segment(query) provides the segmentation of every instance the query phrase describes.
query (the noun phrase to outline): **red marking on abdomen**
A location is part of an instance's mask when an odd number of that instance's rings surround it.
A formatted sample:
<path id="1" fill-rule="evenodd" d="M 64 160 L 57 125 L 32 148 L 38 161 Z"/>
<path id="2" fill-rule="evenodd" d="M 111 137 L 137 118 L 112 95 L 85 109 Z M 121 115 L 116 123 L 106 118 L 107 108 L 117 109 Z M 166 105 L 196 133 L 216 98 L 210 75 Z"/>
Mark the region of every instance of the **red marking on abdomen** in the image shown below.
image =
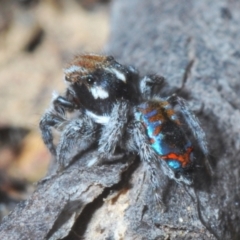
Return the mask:
<path id="1" fill-rule="evenodd" d="M 170 153 L 166 155 L 161 157 L 162 159 L 167 160 L 173 160 L 171 159 L 179 161 L 181 163 L 182 167 L 186 167 L 190 162 L 190 155 L 193 150 L 192 146 L 191 148 L 190 146 L 184 154 L 182 154 Z"/>

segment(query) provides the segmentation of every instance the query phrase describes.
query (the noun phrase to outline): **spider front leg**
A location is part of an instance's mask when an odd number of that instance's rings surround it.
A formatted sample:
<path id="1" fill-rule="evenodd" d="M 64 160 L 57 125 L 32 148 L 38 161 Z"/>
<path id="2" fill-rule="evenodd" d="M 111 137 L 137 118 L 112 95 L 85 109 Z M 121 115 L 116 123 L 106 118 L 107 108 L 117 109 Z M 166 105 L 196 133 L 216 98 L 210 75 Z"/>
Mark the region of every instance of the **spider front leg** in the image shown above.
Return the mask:
<path id="1" fill-rule="evenodd" d="M 49 150 L 53 155 L 54 156 L 56 156 L 56 148 L 53 142 L 52 128 L 54 128 L 60 130 L 63 128 L 64 123 L 68 123 L 66 122 L 68 121 L 65 116 L 65 110 L 72 111 L 77 108 L 76 104 L 65 97 L 59 96 L 55 94 L 53 98 L 52 105 L 49 110 L 46 111 L 46 112 L 43 116 L 39 124 L 42 135 L 43 140 L 45 144 Z M 68 91 L 65 95 L 69 97 L 72 94 Z"/>
<path id="2" fill-rule="evenodd" d="M 120 153 L 121 154 L 115 154 L 116 147 L 118 146 L 125 132 L 126 127 L 127 125 L 131 107 L 128 101 L 124 100 L 119 100 L 113 107 L 111 114 L 110 114 L 108 123 L 104 126 L 102 128 L 99 144 L 98 153 L 99 151 L 99 157 L 93 162 L 89 165 L 95 164 L 96 161 L 99 165 L 102 162 L 106 161 L 110 161 L 117 160 L 123 157 L 124 154 Z"/>

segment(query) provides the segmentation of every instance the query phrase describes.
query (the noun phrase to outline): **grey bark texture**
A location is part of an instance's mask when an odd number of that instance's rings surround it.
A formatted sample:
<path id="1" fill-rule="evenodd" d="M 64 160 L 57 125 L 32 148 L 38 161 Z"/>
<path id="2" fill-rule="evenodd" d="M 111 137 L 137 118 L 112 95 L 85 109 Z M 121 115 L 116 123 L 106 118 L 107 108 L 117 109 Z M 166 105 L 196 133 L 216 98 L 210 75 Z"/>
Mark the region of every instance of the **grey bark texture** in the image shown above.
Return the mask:
<path id="1" fill-rule="evenodd" d="M 166 208 L 164 212 L 154 201 L 149 186 L 149 180 L 142 163 L 134 156 L 123 162 L 86 168 L 84 164 L 98 152 L 92 150 L 74 158 L 74 163 L 62 172 L 39 183 L 35 192 L 28 200 L 20 203 L 10 215 L 6 217 L 0 227 L 0 239 L 151 239 L 213 239 L 236 240 L 240 239 L 240 185 L 239 181 L 240 171 L 240 121 L 240 69 L 240 2 L 236 0 L 222 0 L 218 1 L 204 0 L 199 1 L 191 0 L 115 0 L 112 4 L 112 28 L 110 40 L 106 49 L 107 53 L 113 55 L 119 62 L 136 66 L 142 74 L 156 73 L 165 77 L 169 85 L 168 93 L 173 89 L 180 89 L 199 118 L 206 133 L 211 156 L 209 161 L 213 169 L 213 175 L 210 182 L 204 174 L 200 174 L 193 189 L 181 185 L 169 180 L 164 174 L 158 173 L 164 182 L 162 191 Z M 194 190 L 196 194 L 191 194 Z"/>

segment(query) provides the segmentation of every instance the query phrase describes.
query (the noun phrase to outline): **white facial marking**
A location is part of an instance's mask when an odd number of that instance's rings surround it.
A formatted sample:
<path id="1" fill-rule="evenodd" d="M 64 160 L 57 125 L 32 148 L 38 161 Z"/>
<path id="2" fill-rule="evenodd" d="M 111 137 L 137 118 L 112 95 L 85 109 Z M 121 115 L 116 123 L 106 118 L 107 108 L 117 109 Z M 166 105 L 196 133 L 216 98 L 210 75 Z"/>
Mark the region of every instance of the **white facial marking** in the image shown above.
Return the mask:
<path id="1" fill-rule="evenodd" d="M 109 96 L 108 92 L 106 91 L 101 87 L 97 86 L 94 86 L 90 88 L 90 90 L 94 98 L 97 99 L 97 98 L 104 99 L 108 98 Z"/>
<path id="2" fill-rule="evenodd" d="M 98 98 L 98 94 L 96 89 L 97 88 L 93 87 L 91 88 L 90 89 L 90 90 L 94 98 L 97 99 Z"/>
<path id="3" fill-rule="evenodd" d="M 90 111 L 86 110 L 86 114 L 90 117 L 97 123 L 104 125 L 105 125 L 109 122 L 110 118 L 109 116 L 100 116 L 95 114 Z"/>
<path id="4" fill-rule="evenodd" d="M 81 72 L 86 71 L 86 69 L 75 65 L 73 65 L 68 68 L 64 69 L 64 73 L 67 74 L 69 74 L 75 72 Z"/>
<path id="5" fill-rule="evenodd" d="M 114 74 L 115 74 L 116 78 L 117 78 L 122 81 L 126 83 L 126 79 L 125 75 L 118 70 L 114 68 L 107 68 L 106 70 Z"/>

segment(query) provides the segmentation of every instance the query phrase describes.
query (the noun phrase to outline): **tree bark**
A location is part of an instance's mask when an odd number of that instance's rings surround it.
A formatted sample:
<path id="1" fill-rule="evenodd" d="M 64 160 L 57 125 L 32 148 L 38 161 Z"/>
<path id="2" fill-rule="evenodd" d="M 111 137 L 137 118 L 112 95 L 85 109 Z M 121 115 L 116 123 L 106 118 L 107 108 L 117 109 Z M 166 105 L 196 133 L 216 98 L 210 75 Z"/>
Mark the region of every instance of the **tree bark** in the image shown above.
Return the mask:
<path id="1" fill-rule="evenodd" d="M 154 201 L 149 186 L 149 180 L 143 165 L 136 156 L 130 156 L 125 163 L 117 163 L 87 168 L 85 163 L 98 152 L 90 151 L 76 158 L 70 166 L 62 172 L 39 183 L 35 192 L 28 200 L 20 203 L 10 215 L 6 217 L 0 227 L 0 239 L 7 239 L 195 239 L 240 239 L 240 187 L 239 183 L 240 167 L 239 160 L 240 146 L 239 101 L 240 91 L 240 2 L 236 0 L 211 1 L 177 0 L 115 0 L 112 5 L 111 36 L 105 52 L 114 56 L 119 62 L 136 66 L 142 74 L 156 73 L 165 77 L 168 84 L 165 94 L 175 90 L 185 96 L 193 111 L 197 114 L 206 133 L 210 152 L 209 161 L 214 171 L 211 182 L 205 177 L 205 173 L 198 174 L 193 188 L 180 185 L 161 174 L 165 187 L 162 191 L 166 208 L 164 212 Z"/>

